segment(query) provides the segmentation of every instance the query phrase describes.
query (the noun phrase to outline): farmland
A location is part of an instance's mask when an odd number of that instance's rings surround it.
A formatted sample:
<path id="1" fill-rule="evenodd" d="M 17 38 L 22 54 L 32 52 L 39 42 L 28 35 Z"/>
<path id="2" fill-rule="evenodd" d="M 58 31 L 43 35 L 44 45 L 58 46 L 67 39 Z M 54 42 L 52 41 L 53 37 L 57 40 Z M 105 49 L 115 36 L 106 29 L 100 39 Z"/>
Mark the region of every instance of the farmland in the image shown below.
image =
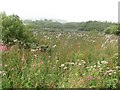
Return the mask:
<path id="1" fill-rule="evenodd" d="M 31 49 L 25 49 L 24 52 L 24 56 L 22 49 L 19 49 L 19 47 L 17 43 L 11 47 L 11 50 L 2 52 L 2 64 L 0 64 L 2 67 L 2 71 L 0 72 L 2 76 L 2 87 L 5 88 L 42 88 L 40 87 L 49 88 L 115 88 L 117 87 L 119 72 L 120 74 L 118 63 L 118 36 L 111 34 L 112 35 L 102 33 L 95 31 L 58 31 L 54 32 L 44 31 L 40 31 L 35 34 L 35 36 L 38 40 L 39 44 L 37 45 L 31 45 Z M 45 51 L 41 51 L 41 46 L 46 47 Z M 26 61 L 24 64 L 21 60 L 21 59 L 25 59 Z"/>

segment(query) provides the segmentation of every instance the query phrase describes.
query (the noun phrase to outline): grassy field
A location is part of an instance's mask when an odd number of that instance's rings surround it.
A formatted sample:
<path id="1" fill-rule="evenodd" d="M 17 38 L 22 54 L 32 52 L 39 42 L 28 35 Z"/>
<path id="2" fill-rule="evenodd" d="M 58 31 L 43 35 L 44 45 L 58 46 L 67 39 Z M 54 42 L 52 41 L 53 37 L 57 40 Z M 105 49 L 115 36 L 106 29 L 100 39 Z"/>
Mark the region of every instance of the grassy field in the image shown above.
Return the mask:
<path id="1" fill-rule="evenodd" d="M 48 46 L 48 47 L 45 51 L 41 51 L 38 49 L 34 49 L 37 48 L 33 45 L 31 50 L 25 49 L 24 55 L 24 59 L 23 57 L 21 49 L 18 49 L 18 45 L 17 44 L 12 47 L 10 51 L 3 52 L 2 55 L 2 64 L 0 64 L 2 66 L 2 70 L 0 74 L 2 77 L 2 87 L 5 88 L 42 88 L 40 87 L 49 88 L 116 88 L 117 86 L 118 80 L 119 66 L 117 66 L 118 54 L 118 37 L 113 35 L 104 35 L 97 32 L 40 32 L 36 34 L 36 38 L 39 38 L 39 46 L 36 46 L 38 47 L 45 46 L 43 47 Z M 26 60 L 25 64 L 22 63 L 21 58 Z"/>

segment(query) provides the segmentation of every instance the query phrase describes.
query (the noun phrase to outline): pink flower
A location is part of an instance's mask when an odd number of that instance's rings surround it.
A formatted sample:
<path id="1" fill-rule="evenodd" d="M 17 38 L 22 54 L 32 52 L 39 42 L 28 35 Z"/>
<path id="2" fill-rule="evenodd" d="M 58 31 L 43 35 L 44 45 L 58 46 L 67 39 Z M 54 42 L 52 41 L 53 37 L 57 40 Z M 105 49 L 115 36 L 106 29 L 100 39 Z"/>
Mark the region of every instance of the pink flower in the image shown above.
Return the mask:
<path id="1" fill-rule="evenodd" d="M 10 49 L 11 48 L 4 45 L 5 44 L 0 44 L 0 51 L 9 51 Z"/>
<path id="2" fill-rule="evenodd" d="M 92 80 L 94 78 L 92 76 L 88 76 L 87 78 L 88 80 Z"/>

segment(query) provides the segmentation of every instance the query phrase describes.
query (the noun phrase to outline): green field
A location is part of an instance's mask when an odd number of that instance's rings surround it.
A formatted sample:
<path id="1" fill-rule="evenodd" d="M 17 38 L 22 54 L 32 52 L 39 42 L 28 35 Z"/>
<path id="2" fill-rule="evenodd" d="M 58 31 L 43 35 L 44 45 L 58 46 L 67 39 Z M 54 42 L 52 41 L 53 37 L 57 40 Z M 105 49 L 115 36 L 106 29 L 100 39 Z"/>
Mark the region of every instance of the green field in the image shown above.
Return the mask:
<path id="1" fill-rule="evenodd" d="M 19 49 L 17 44 L 13 46 L 12 47 L 10 51 L 3 52 L 2 55 L 2 66 L 3 70 L 1 71 L 0 72 L 2 76 L 2 87 L 5 88 L 42 88 L 40 87 L 49 88 L 116 88 L 117 86 L 118 80 L 119 66 L 117 66 L 118 62 L 118 37 L 115 35 L 105 35 L 97 32 L 91 31 L 87 32 L 83 32 L 77 31 L 79 32 L 60 31 L 62 32 L 38 32 L 35 37 L 39 39 L 39 45 L 37 46 L 31 46 L 34 48 L 29 49 L 25 49 L 24 53 L 24 57 L 23 54 L 22 49 Z M 36 47 L 42 47 L 40 46 L 48 47 L 45 51 L 41 51 Z M 22 59 L 26 60 L 26 63 L 22 63 Z"/>

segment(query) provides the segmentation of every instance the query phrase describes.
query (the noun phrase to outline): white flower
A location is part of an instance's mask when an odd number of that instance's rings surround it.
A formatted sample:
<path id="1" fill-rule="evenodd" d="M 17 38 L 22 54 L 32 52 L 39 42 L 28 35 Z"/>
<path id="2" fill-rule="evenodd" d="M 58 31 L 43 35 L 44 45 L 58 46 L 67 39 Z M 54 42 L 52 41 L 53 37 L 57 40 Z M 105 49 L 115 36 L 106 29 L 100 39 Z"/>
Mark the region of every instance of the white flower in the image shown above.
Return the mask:
<path id="1" fill-rule="evenodd" d="M 6 74 L 6 72 L 4 71 L 0 71 L 0 75 L 1 73 L 4 77 Z"/>
<path id="2" fill-rule="evenodd" d="M 100 61 L 98 61 L 97 64 L 100 65 Z"/>
<path id="3" fill-rule="evenodd" d="M 12 40 L 15 42 L 17 42 L 17 39 L 14 39 L 16 40 Z"/>
<path id="4" fill-rule="evenodd" d="M 64 67 L 64 64 L 61 64 L 61 67 Z"/>
<path id="5" fill-rule="evenodd" d="M 74 63 L 72 62 L 69 63 L 72 65 L 74 65 Z"/>
<path id="6" fill-rule="evenodd" d="M 97 41 L 93 40 L 93 44 L 94 43 Z"/>
<path id="7" fill-rule="evenodd" d="M 120 68 L 119 66 L 116 66 L 116 69 Z"/>
<path id="8" fill-rule="evenodd" d="M 83 63 L 84 64 L 86 64 L 85 60 Z"/>
<path id="9" fill-rule="evenodd" d="M 113 70 L 109 70 L 109 72 L 113 72 Z"/>
<path id="10" fill-rule="evenodd" d="M 37 55 L 34 55 L 34 57 L 37 57 Z"/>
<path id="11" fill-rule="evenodd" d="M 7 67 L 7 65 L 4 66 Z"/>
<path id="12" fill-rule="evenodd" d="M 57 47 L 55 46 L 57 45 L 53 45 L 53 48 Z"/>
<path id="13" fill-rule="evenodd" d="M 112 73 L 109 73 L 109 75 L 112 75 Z"/>
<path id="14" fill-rule="evenodd" d="M 102 64 L 108 64 L 108 62 L 106 61 L 101 61 Z"/>
<path id="15" fill-rule="evenodd" d="M 67 67 L 64 67 L 64 69 L 67 69 Z"/>
<path id="16" fill-rule="evenodd" d="M 7 73 L 3 73 L 3 76 L 7 75 L 5 74 Z"/>
<path id="17" fill-rule="evenodd" d="M 111 68 L 107 67 L 107 71 L 108 70 Z"/>
<path id="18" fill-rule="evenodd" d="M 100 68 L 100 65 L 98 65 L 98 68 Z"/>
<path id="19" fill-rule="evenodd" d="M 102 46 L 102 48 L 106 48 L 105 44 L 102 44 L 101 48 Z"/>
<path id="20" fill-rule="evenodd" d="M 84 60 L 80 60 L 85 64 L 86 62 Z"/>
<path id="21" fill-rule="evenodd" d="M 97 65 L 92 66 L 95 68 L 96 66 Z"/>
<path id="22" fill-rule="evenodd" d="M 93 66 L 90 67 L 93 68 Z"/>
<path id="23" fill-rule="evenodd" d="M 80 65 L 81 65 L 81 63 L 77 64 Z"/>
<path id="24" fill-rule="evenodd" d="M 84 62 L 84 60 L 80 60 L 83 62 Z"/>
<path id="25" fill-rule="evenodd" d="M 112 72 L 115 74 L 116 74 L 116 71 Z"/>
<path id="26" fill-rule="evenodd" d="M 36 50 L 35 49 L 31 49 L 31 52 L 35 52 Z"/>

